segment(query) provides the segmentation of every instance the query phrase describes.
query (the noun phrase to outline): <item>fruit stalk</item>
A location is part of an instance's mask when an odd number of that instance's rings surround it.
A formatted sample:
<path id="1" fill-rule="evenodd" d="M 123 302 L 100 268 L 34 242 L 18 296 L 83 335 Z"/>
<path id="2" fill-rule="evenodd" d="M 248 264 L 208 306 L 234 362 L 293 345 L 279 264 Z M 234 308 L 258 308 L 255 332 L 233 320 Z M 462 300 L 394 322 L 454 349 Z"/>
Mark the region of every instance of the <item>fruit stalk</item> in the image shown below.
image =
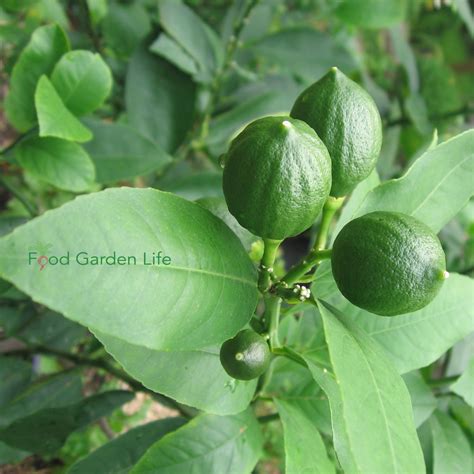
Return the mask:
<path id="1" fill-rule="evenodd" d="M 281 298 L 273 296 L 267 295 L 265 299 L 265 310 L 264 317 L 269 337 L 270 346 L 272 350 L 275 348 L 280 346 L 278 335 L 281 302 L 282 302 Z"/>
<path id="2" fill-rule="evenodd" d="M 319 250 L 313 249 L 304 260 L 289 270 L 280 283 L 284 286 L 290 286 L 297 282 L 307 273 L 315 266 L 319 264 L 323 260 L 331 258 L 331 249 Z"/>
<path id="3" fill-rule="evenodd" d="M 264 293 L 269 289 L 271 282 L 271 276 L 273 272 L 273 266 L 278 248 L 282 240 L 263 239 L 264 243 L 264 253 L 261 260 L 259 270 L 259 276 L 258 287 L 261 292 Z"/>
<path id="4" fill-rule="evenodd" d="M 345 197 L 337 198 L 329 196 L 323 208 L 321 224 L 313 247 L 313 250 L 319 251 L 325 248 L 329 231 L 330 226 L 335 214 L 340 208 L 344 201 Z"/>

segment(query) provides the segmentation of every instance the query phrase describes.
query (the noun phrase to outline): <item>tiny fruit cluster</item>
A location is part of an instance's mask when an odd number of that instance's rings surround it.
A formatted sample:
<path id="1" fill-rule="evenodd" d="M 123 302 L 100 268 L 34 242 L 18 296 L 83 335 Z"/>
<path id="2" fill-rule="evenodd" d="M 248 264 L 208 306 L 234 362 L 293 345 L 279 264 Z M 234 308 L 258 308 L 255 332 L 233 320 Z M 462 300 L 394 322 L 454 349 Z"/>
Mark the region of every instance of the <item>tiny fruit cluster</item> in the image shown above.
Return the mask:
<path id="1" fill-rule="evenodd" d="M 340 198 L 353 191 L 357 184 L 369 176 L 376 164 L 382 141 L 381 119 L 375 103 L 368 93 L 336 68 L 332 68 L 324 77 L 302 92 L 294 104 L 290 116 L 273 116 L 261 118 L 249 124 L 232 142 L 224 160 L 223 189 L 229 210 L 241 225 L 266 241 L 278 242 L 301 233 L 313 225 L 328 199 Z M 372 313 L 389 316 L 415 311 L 425 306 L 435 297 L 447 275 L 443 250 L 437 236 L 424 224 L 410 216 L 393 212 L 374 212 L 353 220 L 344 227 L 335 240 L 331 257 L 334 278 L 341 293 L 352 303 Z M 269 361 L 268 344 L 262 336 L 247 328 L 222 345 L 220 357 L 223 367 L 234 378 L 246 380 L 260 376 L 267 368 Z"/>

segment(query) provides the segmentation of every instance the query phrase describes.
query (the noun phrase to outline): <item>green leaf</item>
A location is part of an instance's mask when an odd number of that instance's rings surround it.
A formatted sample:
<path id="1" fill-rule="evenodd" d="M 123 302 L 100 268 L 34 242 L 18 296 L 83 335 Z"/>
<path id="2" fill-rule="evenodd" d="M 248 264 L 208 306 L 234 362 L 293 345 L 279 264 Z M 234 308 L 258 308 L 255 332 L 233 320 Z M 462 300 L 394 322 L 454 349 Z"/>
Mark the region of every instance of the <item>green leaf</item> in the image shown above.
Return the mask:
<path id="1" fill-rule="evenodd" d="M 180 474 L 184 472 L 203 473 L 229 473 L 250 474 L 255 466 L 260 456 L 263 442 L 259 425 L 251 410 L 248 410 L 237 415 L 226 417 L 221 417 L 213 415 L 201 415 L 195 418 L 179 429 L 165 436 L 150 448 L 130 472 L 134 474 L 148 474 L 153 471 L 162 474 Z"/>
<path id="2" fill-rule="evenodd" d="M 177 418 L 168 418 L 156 421 L 134 428 L 122 435 L 105 444 L 87 456 L 78 461 L 70 467 L 67 474 L 90 474 L 96 472 L 103 474 L 127 474 L 134 465 L 138 461 L 151 445 L 168 433 L 174 431 L 180 427 L 185 423 L 184 419 L 176 417 Z"/>
<path id="3" fill-rule="evenodd" d="M 181 144 L 192 124 L 194 116 L 196 87 L 190 78 L 170 64 L 148 52 L 146 47 L 142 45 L 135 52 L 130 61 L 127 73 L 125 94 L 126 108 L 130 124 L 150 139 L 157 142 L 168 152 L 173 151 Z"/>
<path id="4" fill-rule="evenodd" d="M 4 428 L 16 421 L 33 414 L 43 409 L 57 407 L 63 407 L 71 404 L 77 402 L 82 399 L 81 388 L 81 381 L 80 376 L 76 373 L 65 373 L 56 375 L 31 385 L 28 389 L 17 396 L 6 405 L 0 408 L 0 429 Z"/>
<path id="5" fill-rule="evenodd" d="M 0 237 L 9 233 L 16 227 L 25 223 L 28 221 L 28 218 L 20 217 L 14 217 L 16 216 L 9 217 L 1 216 L 0 219 Z"/>
<path id="6" fill-rule="evenodd" d="M 444 413 L 438 410 L 434 414 L 431 418 L 430 422 L 433 439 L 433 474 L 465 474 L 473 472 L 473 468 L 470 448 L 469 443 L 461 428 L 454 420 Z"/>
<path id="7" fill-rule="evenodd" d="M 90 18 L 93 24 L 97 24 L 107 15 L 108 7 L 107 0 L 86 0 Z"/>
<path id="8" fill-rule="evenodd" d="M 58 407 L 46 408 L 17 420 L 0 430 L 0 439 L 11 446 L 36 453 L 47 454 L 54 454 L 64 443 L 69 434 L 84 427 L 102 417 L 109 414 L 114 410 L 135 397 L 133 392 L 115 390 L 101 393 L 87 398 L 73 405 Z"/>
<path id="9" fill-rule="evenodd" d="M 94 181 L 95 175 L 94 165 L 86 151 L 78 144 L 58 138 L 48 137 L 44 138 L 34 137 L 23 141 L 19 144 L 15 151 L 15 156 L 21 166 L 33 176 L 38 179 L 53 185 L 60 189 L 78 192 L 87 191 L 91 186 Z"/>
<path id="10" fill-rule="evenodd" d="M 324 474 L 328 474 L 335 473 L 335 467 L 330 461 L 327 456 L 325 445 L 317 428 L 308 416 L 304 401 L 294 400 L 282 400 L 275 398 L 274 400 L 284 428 L 285 452 L 285 465 L 287 474 L 319 473 Z"/>
<path id="11" fill-rule="evenodd" d="M 166 185 L 160 187 L 161 189 L 178 195 L 189 200 L 195 200 L 210 197 L 223 197 L 222 184 L 222 174 L 214 171 L 203 171 L 197 173 L 185 175 L 184 177 L 176 179 Z"/>
<path id="12" fill-rule="evenodd" d="M 95 54 L 89 51 L 76 50 L 67 53 L 63 55 L 55 67 L 51 77 L 51 81 L 55 89 L 65 105 L 74 115 L 79 116 L 85 115 L 91 113 L 101 105 L 110 94 L 112 87 L 112 76 L 109 68 L 99 54 Z"/>
<path id="13" fill-rule="evenodd" d="M 214 414 L 223 415 L 239 413 L 247 407 L 254 395 L 257 381 L 241 381 L 231 378 L 224 370 L 220 362 L 218 346 L 194 351 L 183 350 L 175 352 L 156 351 L 132 344 L 96 331 L 95 335 L 104 345 L 106 349 L 123 367 L 126 371 L 145 386 L 156 392 L 166 395 L 182 403 Z"/>
<path id="14" fill-rule="evenodd" d="M 0 356 L 0 379 L 2 382 L 0 388 L 0 406 L 4 405 L 14 398 L 17 394 L 25 389 L 29 384 L 32 378 L 32 364 L 17 358 L 11 357 Z"/>
<path id="15" fill-rule="evenodd" d="M 224 223 L 200 206 L 173 195 L 150 189 L 116 188 L 80 197 L 31 221 L 0 240 L 0 275 L 39 302 L 79 323 L 134 344 L 160 350 L 192 350 L 220 343 L 232 336 L 250 320 L 257 302 L 256 271 L 240 242 Z M 41 272 L 35 260 L 30 266 L 28 249 L 33 237 L 51 244 L 49 256 L 70 256 L 69 264 L 50 265 Z M 93 263 L 92 256 L 113 256 L 115 251 L 116 260 L 108 263 L 102 258 L 102 265 Z M 160 251 L 171 260 L 150 266 L 152 259 Z M 88 263 L 83 253 L 77 262 L 76 256 L 79 252 L 87 252 Z M 72 297 L 79 292 L 87 297 Z"/>
<path id="16" fill-rule="evenodd" d="M 35 103 L 39 125 L 39 133 L 40 137 L 55 137 L 78 142 L 84 142 L 92 139 L 92 133 L 68 110 L 64 104 L 48 78 L 43 75 L 38 82 L 35 94 Z"/>
<path id="17" fill-rule="evenodd" d="M 103 183 L 109 183 L 145 175 L 161 169 L 171 162 L 172 158 L 156 143 L 147 138 L 131 127 L 120 123 L 110 123 L 89 119 L 85 123 L 94 135 L 94 139 L 84 146 L 94 162 L 97 174 L 97 181 Z"/>
<path id="18" fill-rule="evenodd" d="M 0 326 L 2 329 L 5 337 L 11 337 L 15 335 L 29 320 L 33 318 L 35 312 L 30 308 L 23 308 L 11 306 L 0 306 Z"/>
<path id="19" fill-rule="evenodd" d="M 346 317 L 334 308 L 323 302 L 317 302 L 322 318 L 334 375 L 321 371 L 311 358 L 311 354 L 304 355 L 310 370 L 329 398 L 333 420 L 335 448 L 344 471 L 398 473 L 402 472 L 425 473 L 423 456 L 416 433 L 409 394 L 403 381 L 378 345 Z"/>
<path id="20" fill-rule="evenodd" d="M 138 2 L 123 3 L 115 1 L 109 1 L 107 9 L 107 15 L 103 18 L 101 26 L 106 44 L 120 57 L 126 58 L 131 55 L 139 43 L 151 31 L 151 17 L 146 11 L 143 5 Z"/>
<path id="21" fill-rule="evenodd" d="M 36 123 L 36 114 L 34 102 L 34 96 L 37 82 L 43 74 L 50 74 L 60 57 L 69 50 L 69 42 L 63 30 L 57 25 L 46 25 L 35 30 L 29 42 L 20 55 L 13 69 L 10 84 L 9 92 L 5 100 L 5 109 L 9 122 L 21 132 L 25 132 Z"/>
<path id="22" fill-rule="evenodd" d="M 405 18 L 406 4 L 405 0 L 384 0 L 383 2 L 379 0 L 344 0 L 339 3 L 335 13 L 342 21 L 351 25 L 368 28 L 384 28 L 400 22 Z"/>
<path id="23" fill-rule="evenodd" d="M 355 213 L 354 217 L 378 210 L 401 212 L 412 216 L 426 223 L 436 233 L 454 217 L 474 193 L 474 155 L 472 151 L 474 147 L 474 130 L 469 130 L 429 150 L 417 160 L 411 168 L 400 178 L 385 182 L 370 192 Z"/>
<path id="24" fill-rule="evenodd" d="M 198 67 L 193 58 L 177 43 L 165 33 L 161 33 L 155 41 L 150 45 L 150 51 L 169 61 L 179 69 L 184 72 L 193 76 L 194 76 L 195 80 L 199 80 Z"/>
<path id="25" fill-rule="evenodd" d="M 472 407 L 474 407 L 474 358 L 471 358 L 468 368 L 466 370 L 458 380 L 451 387 L 451 391 L 459 395 Z"/>
<path id="26" fill-rule="evenodd" d="M 222 197 L 208 197 L 206 198 L 202 198 L 196 201 L 200 205 L 212 213 L 223 221 L 237 236 L 246 250 L 249 251 L 253 243 L 260 239 L 258 237 L 252 234 L 246 229 L 241 226 L 235 218 L 229 211 L 225 199 Z"/>
<path id="27" fill-rule="evenodd" d="M 409 391 L 412 403 L 415 425 L 417 428 L 423 424 L 431 415 L 437 406 L 437 402 L 430 388 L 423 379 L 419 372 L 410 372 L 403 376 L 404 381 Z"/>
<path id="28" fill-rule="evenodd" d="M 400 373 L 404 373 L 430 364 L 439 358 L 458 341 L 464 338 L 474 330 L 474 308 L 472 304 L 472 294 L 474 294 L 474 281 L 468 277 L 455 274 L 450 274 L 436 298 L 426 307 L 416 312 L 388 318 L 376 316 L 352 305 L 348 302 L 340 306 L 342 311 L 376 340 L 383 348 L 385 352 Z"/>
<path id="29" fill-rule="evenodd" d="M 193 10 L 179 1 L 173 0 L 161 0 L 159 3 L 159 10 L 160 22 L 166 33 L 180 44 L 183 49 L 195 60 L 199 69 L 198 80 L 204 82 L 210 82 L 222 61 L 223 55 L 223 46 L 217 34 L 207 25 L 200 18 Z"/>
<path id="30" fill-rule="evenodd" d="M 31 454 L 28 452 L 16 449 L 0 441 L 0 466 L 3 466 L 5 464 L 14 464 L 18 463 L 25 458 Z"/>
<path id="31" fill-rule="evenodd" d="M 260 60 L 262 55 L 265 60 L 278 67 L 285 72 L 299 77 L 309 84 L 323 76 L 330 67 L 336 66 L 347 73 L 355 69 L 355 62 L 346 48 L 335 41 L 334 36 L 306 27 L 299 27 L 280 31 L 264 37 L 255 44 L 250 45 L 251 50 L 255 52 Z M 307 47 L 312 44 L 317 44 L 318 48 Z"/>
<path id="32" fill-rule="evenodd" d="M 47 310 L 34 316 L 15 333 L 15 337 L 27 343 L 31 346 L 36 346 L 45 347 L 60 351 L 68 351 L 82 339 L 86 336 L 86 328 L 55 313 L 49 310 Z"/>

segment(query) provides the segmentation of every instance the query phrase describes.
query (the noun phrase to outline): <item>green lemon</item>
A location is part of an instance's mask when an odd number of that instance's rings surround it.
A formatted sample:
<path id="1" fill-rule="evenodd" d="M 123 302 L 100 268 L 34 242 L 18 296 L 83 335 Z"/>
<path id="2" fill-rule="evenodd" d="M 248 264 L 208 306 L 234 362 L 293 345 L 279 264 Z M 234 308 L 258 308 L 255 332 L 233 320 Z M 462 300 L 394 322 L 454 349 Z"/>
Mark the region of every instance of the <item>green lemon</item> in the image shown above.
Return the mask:
<path id="1" fill-rule="evenodd" d="M 312 128 L 302 121 L 283 116 L 273 116 L 259 119 L 248 125 L 232 142 L 230 148 L 225 157 L 225 164 L 223 178 L 223 190 L 229 210 L 241 225 L 256 235 L 270 239 L 279 240 L 299 234 L 311 226 L 320 212 L 329 194 L 331 183 L 331 163 L 327 149 Z"/>
<path id="2" fill-rule="evenodd" d="M 438 292 L 447 276 L 444 252 L 436 235 L 426 225 L 414 218 L 404 214 L 392 212 L 373 212 L 349 222 L 341 231 L 334 242 L 331 259 L 334 278 L 341 293 L 353 304 L 375 314 L 390 316 L 417 311 L 431 302 Z"/>
<path id="3" fill-rule="evenodd" d="M 226 372 L 232 377 L 239 380 L 250 380 L 258 377 L 266 371 L 270 362 L 270 351 L 266 340 L 261 336 L 252 330 L 247 329 L 241 331 L 233 338 L 225 342 L 222 346 L 220 352 L 220 361 Z"/>
<path id="4" fill-rule="evenodd" d="M 332 186 L 330 194 L 335 197 L 341 197 L 351 192 L 359 182 L 366 178 L 374 168 L 380 152 L 382 140 L 382 130 L 381 119 L 376 105 L 371 97 L 366 91 L 336 68 L 332 68 L 325 76 L 301 93 L 294 105 L 290 115 L 307 123 L 315 130 L 328 149 L 332 162 Z"/>

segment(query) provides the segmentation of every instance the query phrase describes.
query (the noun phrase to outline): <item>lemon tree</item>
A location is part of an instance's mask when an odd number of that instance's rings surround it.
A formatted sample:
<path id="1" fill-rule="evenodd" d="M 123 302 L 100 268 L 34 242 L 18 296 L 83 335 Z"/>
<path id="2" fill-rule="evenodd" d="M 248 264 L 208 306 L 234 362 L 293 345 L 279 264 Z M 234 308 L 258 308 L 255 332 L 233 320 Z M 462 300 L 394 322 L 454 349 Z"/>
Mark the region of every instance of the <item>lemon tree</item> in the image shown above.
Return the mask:
<path id="1" fill-rule="evenodd" d="M 243 474 L 370 473 L 383 474 L 473 472 L 470 448 L 473 364 L 471 353 L 474 313 L 474 144 L 470 39 L 474 30 L 468 2 L 413 2 L 386 0 L 208 2 L 201 0 L 120 1 L 0 0 L 2 68 L 0 145 L 0 472 L 48 471 L 71 473 Z"/>

